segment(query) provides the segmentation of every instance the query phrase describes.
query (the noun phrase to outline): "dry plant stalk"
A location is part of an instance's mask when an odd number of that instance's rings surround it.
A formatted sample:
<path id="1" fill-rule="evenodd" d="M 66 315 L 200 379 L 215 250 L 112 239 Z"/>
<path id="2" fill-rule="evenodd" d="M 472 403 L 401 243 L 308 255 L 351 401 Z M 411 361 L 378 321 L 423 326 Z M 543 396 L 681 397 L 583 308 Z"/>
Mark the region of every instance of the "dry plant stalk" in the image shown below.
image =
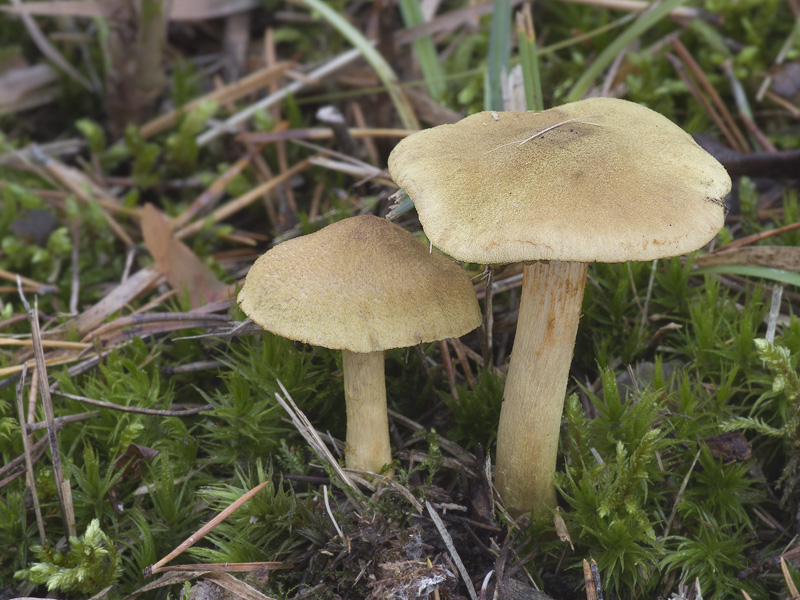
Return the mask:
<path id="1" fill-rule="evenodd" d="M 469 594 L 471 600 L 478 600 L 478 596 L 468 572 L 455 547 L 455 545 L 443 522 L 429 501 L 426 500 L 426 507 L 430 516 L 449 552 L 463 580 Z"/>
<path id="2" fill-rule="evenodd" d="M 23 305 L 27 313 L 30 324 L 37 371 L 38 372 L 40 393 L 47 423 L 47 436 L 50 448 L 56 486 L 67 535 L 71 537 L 77 536 L 74 513 L 72 509 L 72 498 L 69 480 L 64 479 L 54 414 L 49 386 L 38 318 L 38 298 L 36 298 L 32 309 L 22 290 L 21 280 L 18 280 L 19 294 Z"/>
<path id="3" fill-rule="evenodd" d="M 246 502 L 254 496 L 271 482 L 265 481 L 249 491 L 227 507 L 206 524 L 185 540 L 171 552 L 159 561 L 148 567 L 144 571 L 144 576 L 149 577 L 163 570 L 163 566 L 181 554 L 187 549 L 203 538 Z"/>
<path id="4" fill-rule="evenodd" d="M 306 169 L 310 166 L 309 160 L 303 160 L 274 178 L 257 187 L 243 195 L 221 206 L 211 214 L 211 222 L 218 223 L 233 214 L 245 208 L 262 196 Z M 187 235 L 195 233 L 201 230 L 205 224 L 206 220 L 197 221 L 185 227 L 174 233 L 174 238 L 181 239 Z"/>
<path id="5" fill-rule="evenodd" d="M 60 391 L 54 390 L 54 394 L 91 405 L 122 412 L 164 417 L 186 416 L 213 409 L 214 405 L 205 405 L 183 410 L 174 410 L 152 409 L 126 406 L 93 399 Z"/>
<path id="6" fill-rule="evenodd" d="M 37 490 L 29 434 L 22 425 L 25 421 L 23 402 L 23 393 L 27 371 L 27 366 L 23 365 L 22 374 L 16 389 L 16 397 L 19 422 L 21 426 L 21 430 L 26 467 L 28 475 L 28 485 L 30 489 L 39 532 L 42 546 L 46 544 L 46 535 Z"/>
<path id="7" fill-rule="evenodd" d="M 338 476 L 341 485 L 345 488 L 357 489 L 354 481 L 342 468 L 330 452 L 318 433 L 305 415 L 297 406 L 281 381 L 276 380 L 283 394 L 275 393 L 275 397 L 279 403 L 289 415 L 293 423 L 300 433 L 319 457 L 330 465 L 332 471 Z M 360 502 L 352 495 L 347 495 L 359 508 L 363 508 Z"/>

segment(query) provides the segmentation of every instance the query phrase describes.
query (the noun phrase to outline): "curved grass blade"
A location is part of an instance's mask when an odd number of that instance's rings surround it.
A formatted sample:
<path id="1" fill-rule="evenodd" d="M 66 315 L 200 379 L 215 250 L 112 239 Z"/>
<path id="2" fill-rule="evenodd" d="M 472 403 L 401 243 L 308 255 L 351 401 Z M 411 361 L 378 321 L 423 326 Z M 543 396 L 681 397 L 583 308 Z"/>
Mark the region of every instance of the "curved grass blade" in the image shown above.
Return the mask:
<path id="1" fill-rule="evenodd" d="M 396 75 L 391 67 L 368 39 L 326 2 L 322 0 L 299 0 L 313 10 L 319 13 L 321 17 L 336 29 L 358 49 L 373 69 L 386 88 L 391 99 L 405 128 L 410 129 L 419 129 L 419 124 L 413 109 L 401 89 Z"/>
<path id="2" fill-rule="evenodd" d="M 509 72 L 511 37 L 511 0 L 494 0 L 494 8 L 491 25 L 490 37 L 488 77 L 488 86 L 485 97 L 485 109 L 490 110 L 504 110 L 503 85 L 503 79 Z"/>
<path id="3" fill-rule="evenodd" d="M 435 101 L 441 101 L 446 90 L 444 74 L 440 64 L 434 43 L 430 35 L 413 40 L 413 45 L 429 94 Z M 399 5 L 406 27 L 410 28 L 423 24 L 424 20 L 419 0 L 400 0 Z"/>

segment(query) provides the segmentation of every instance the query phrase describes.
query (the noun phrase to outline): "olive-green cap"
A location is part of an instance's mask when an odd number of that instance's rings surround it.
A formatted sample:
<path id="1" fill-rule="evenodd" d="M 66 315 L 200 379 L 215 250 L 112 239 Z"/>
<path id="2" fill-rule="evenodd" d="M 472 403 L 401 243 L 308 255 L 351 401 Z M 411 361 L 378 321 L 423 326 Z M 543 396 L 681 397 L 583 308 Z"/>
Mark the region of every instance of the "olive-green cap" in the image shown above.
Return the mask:
<path id="1" fill-rule="evenodd" d="M 239 306 L 256 323 L 265 329 L 287 338 L 325 347 L 366 353 L 464 335 L 480 325 L 481 317 L 473 286 L 467 273 L 462 267 L 420 241 L 403 228 L 385 219 L 369 215 L 363 215 L 342 220 L 311 234 L 283 242 L 259 257 L 250 270 L 238 297 Z"/>
<path id="2" fill-rule="evenodd" d="M 455 123 L 418 132 L 401 141 L 389 156 L 389 170 L 394 180 L 413 200 L 425 232 L 434 245 L 458 260 L 480 263 L 505 263 L 542 260 L 618 262 L 648 260 L 681 254 L 698 249 L 711 240 L 724 224 L 724 199 L 732 184 L 723 166 L 669 119 L 639 104 L 613 98 L 593 98 L 538 112 L 480 112 Z"/>

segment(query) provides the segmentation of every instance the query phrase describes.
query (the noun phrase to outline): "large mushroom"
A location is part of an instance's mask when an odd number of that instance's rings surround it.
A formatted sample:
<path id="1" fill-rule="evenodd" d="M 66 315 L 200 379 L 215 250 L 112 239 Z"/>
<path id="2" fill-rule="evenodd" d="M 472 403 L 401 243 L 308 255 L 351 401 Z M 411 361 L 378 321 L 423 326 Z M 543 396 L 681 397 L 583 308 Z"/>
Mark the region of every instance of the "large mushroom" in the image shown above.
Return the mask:
<path id="1" fill-rule="evenodd" d="M 465 335 L 480 324 L 480 311 L 469 276 L 463 268 L 418 240 L 409 232 L 385 219 L 363 214 L 334 223 L 317 232 L 281 243 L 262 255 L 253 265 L 238 296 L 238 304 L 252 320 L 263 328 L 286 338 L 342 351 L 347 420 L 345 458 L 348 468 L 376 472 L 391 461 L 384 370 L 384 350 Z"/>
<path id="2" fill-rule="evenodd" d="M 539 511 L 556 503 L 553 482 L 561 417 L 589 262 L 642 261 L 674 256 L 698 249 L 711 240 L 724 224 L 724 199 L 732 183 L 724 168 L 677 126 L 658 113 L 637 104 L 618 99 L 594 98 L 539 112 L 481 112 L 458 122 L 418 132 L 400 142 L 389 156 L 390 174 L 414 201 L 425 232 L 434 245 L 458 260 L 485 264 L 525 262 L 516 336 L 509 365 L 497 439 L 496 485 L 507 506 L 514 512 Z"/>

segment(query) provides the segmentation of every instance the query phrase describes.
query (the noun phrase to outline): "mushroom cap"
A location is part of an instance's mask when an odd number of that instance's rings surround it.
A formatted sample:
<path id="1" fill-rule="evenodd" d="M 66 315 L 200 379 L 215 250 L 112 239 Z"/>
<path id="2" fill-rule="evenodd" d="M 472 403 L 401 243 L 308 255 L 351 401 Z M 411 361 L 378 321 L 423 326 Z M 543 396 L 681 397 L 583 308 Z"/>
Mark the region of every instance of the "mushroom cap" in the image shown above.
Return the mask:
<path id="1" fill-rule="evenodd" d="M 334 223 L 314 233 L 281 243 L 259 257 L 250 270 L 237 299 L 242 310 L 262 328 L 287 338 L 329 348 L 366 353 L 464 335 L 479 326 L 481 317 L 473 287 L 467 272 L 459 265 L 425 245 L 406 230 L 385 219 L 363 214 Z"/>
<path id="2" fill-rule="evenodd" d="M 620 262 L 648 260 L 678 255 L 700 248 L 714 237 L 724 224 L 724 199 L 732 184 L 723 166 L 692 140 L 690 136 L 662 115 L 635 103 L 611 98 L 593 98 L 538 112 L 480 112 L 451 125 L 443 125 L 415 133 L 399 143 L 389 157 L 389 170 L 394 180 L 414 201 L 423 229 L 434 245 L 458 260 L 480 263 L 505 263 L 540 260 Z"/>

